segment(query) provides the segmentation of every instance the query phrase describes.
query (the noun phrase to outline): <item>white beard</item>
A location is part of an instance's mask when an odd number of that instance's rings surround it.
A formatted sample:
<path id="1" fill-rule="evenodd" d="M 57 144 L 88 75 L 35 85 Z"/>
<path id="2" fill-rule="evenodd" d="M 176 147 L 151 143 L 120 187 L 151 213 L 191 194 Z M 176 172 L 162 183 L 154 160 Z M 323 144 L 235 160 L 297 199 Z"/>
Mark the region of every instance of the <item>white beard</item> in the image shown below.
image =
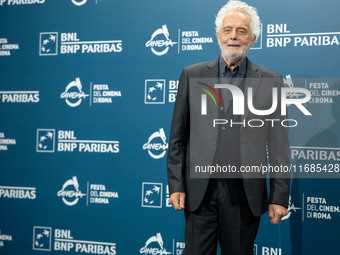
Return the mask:
<path id="1" fill-rule="evenodd" d="M 230 55 L 227 50 L 228 49 L 223 49 L 220 43 L 219 44 L 221 51 L 223 55 L 230 63 L 230 64 L 234 64 L 240 61 L 246 56 L 249 49 L 250 49 L 251 45 L 252 42 L 249 42 L 249 45 L 244 50 L 240 50 L 240 52 L 238 54 L 234 55 Z M 227 43 L 226 44 L 227 46 Z"/>

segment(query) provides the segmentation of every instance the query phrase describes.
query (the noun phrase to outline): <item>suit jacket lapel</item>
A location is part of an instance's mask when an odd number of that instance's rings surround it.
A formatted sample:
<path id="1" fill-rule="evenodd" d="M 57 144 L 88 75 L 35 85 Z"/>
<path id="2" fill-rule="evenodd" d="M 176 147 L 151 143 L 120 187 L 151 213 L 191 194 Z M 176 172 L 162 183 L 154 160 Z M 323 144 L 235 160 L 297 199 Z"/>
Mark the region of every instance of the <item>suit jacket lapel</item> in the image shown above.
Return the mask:
<path id="1" fill-rule="evenodd" d="M 219 58 L 217 58 L 208 63 L 206 67 L 203 71 L 203 76 L 201 77 L 208 78 L 208 79 L 211 78 L 211 80 L 209 83 L 209 79 L 207 83 L 214 88 L 214 85 L 216 84 L 211 84 L 211 81 L 214 81 L 216 83 L 218 81 L 219 73 Z M 209 108 L 212 115 L 213 119 L 215 119 L 219 118 L 219 102 L 218 102 L 216 107 L 213 101 L 214 100 L 207 100 L 208 102 L 208 108 Z M 216 99 L 218 101 L 214 94 L 213 95 Z"/>

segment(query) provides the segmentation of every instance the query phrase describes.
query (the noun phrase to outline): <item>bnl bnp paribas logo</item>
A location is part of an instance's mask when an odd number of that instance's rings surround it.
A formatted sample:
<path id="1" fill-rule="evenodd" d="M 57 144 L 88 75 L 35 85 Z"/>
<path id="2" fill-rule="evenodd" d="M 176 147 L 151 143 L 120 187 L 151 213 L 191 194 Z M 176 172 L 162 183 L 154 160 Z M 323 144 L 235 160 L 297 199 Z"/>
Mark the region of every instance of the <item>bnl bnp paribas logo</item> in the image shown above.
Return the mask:
<path id="1" fill-rule="evenodd" d="M 297 47 L 320 47 L 324 46 L 328 47 L 331 46 L 335 46 L 335 47 L 340 45 L 340 36 L 339 38 L 340 33 L 339 31 L 323 32 L 325 31 L 311 32 L 313 33 L 307 32 L 301 33 L 291 32 L 291 29 L 288 23 L 281 24 L 267 24 L 267 34 L 266 47 L 271 48 Z"/>
<path id="2" fill-rule="evenodd" d="M 51 239 L 52 229 L 51 227 L 47 227 L 35 226 L 33 229 L 33 250 L 50 251 L 51 251 Z"/>
<path id="3" fill-rule="evenodd" d="M 44 4 L 45 2 L 45 0 L 0 0 L 0 6 L 5 5 L 5 4 L 8 5 L 16 6 L 23 5 L 29 5 L 40 4 Z"/>
<path id="4" fill-rule="evenodd" d="M 72 54 L 92 54 L 119 53 L 123 51 L 122 44 L 122 40 L 80 40 L 77 32 L 66 33 L 50 32 L 41 32 L 39 42 L 39 56 L 55 56 L 59 54 L 65 55 Z"/>
<path id="5" fill-rule="evenodd" d="M 56 148 L 58 152 L 77 152 L 84 153 L 82 152 L 97 153 L 119 153 L 119 141 L 107 140 L 88 140 L 78 139 L 75 135 L 75 130 L 60 130 L 56 131 L 55 129 L 37 129 L 36 140 L 36 152 L 50 153 L 54 153 Z"/>
<path id="6" fill-rule="evenodd" d="M 155 183 L 147 182 L 143 182 L 142 185 L 142 207 L 161 208 L 162 208 L 162 198 L 163 184 L 161 183 Z"/>
<path id="7" fill-rule="evenodd" d="M 168 144 L 166 141 L 166 136 L 163 128 L 160 128 L 159 130 L 151 134 L 151 135 L 148 139 L 147 144 L 146 142 L 143 146 L 143 150 L 147 150 L 149 155 L 153 158 L 156 159 L 160 159 L 164 157 L 168 148 Z"/>
<path id="8" fill-rule="evenodd" d="M 176 100 L 177 93 L 178 87 L 178 80 L 169 80 L 167 83 L 165 79 L 146 79 L 145 82 L 145 88 L 144 103 L 147 104 L 165 104 L 166 102 L 170 103 L 174 103 Z M 167 85 L 168 83 L 168 91 L 167 88 L 166 83 Z"/>
<path id="9" fill-rule="evenodd" d="M 142 192 L 141 205 L 142 207 L 153 208 L 162 208 L 164 203 L 165 208 L 166 207 L 171 207 L 173 206 L 169 203 L 170 195 L 169 190 L 169 186 L 165 185 L 166 189 L 165 190 L 164 200 L 163 197 L 163 183 L 147 182 L 143 182 L 142 185 Z"/>
<path id="10" fill-rule="evenodd" d="M 164 104 L 165 102 L 165 80 L 161 79 L 151 79 L 145 81 L 145 101 L 144 99 L 145 104 Z"/>
<path id="11" fill-rule="evenodd" d="M 74 254 L 78 253 L 83 254 L 93 254 L 104 255 L 102 254 L 111 255 L 117 255 L 116 247 L 116 243 L 98 241 L 86 240 L 73 236 L 71 229 L 61 229 L 48 227 L 44 226 L 33 226 L 33 245 L 32 249 L 35 250 L 44 251 L 65 252 Z"/>
<path id="12" fill-rule="evenodd" d="M 282 255 L 286 253 L 281 249 L 283 248 L 275 247 L 271 247 L 263 246 L 255 244 L 254 243 L 253 251 L 253 255 Z"/>
<path id="13" fill-rule="evenodd" d="M 37 132 L 37 138 L 36 151 L 39 152 L 54 152 L 55 144 L 55 130 L 53 129 L 38 129 Z"/>

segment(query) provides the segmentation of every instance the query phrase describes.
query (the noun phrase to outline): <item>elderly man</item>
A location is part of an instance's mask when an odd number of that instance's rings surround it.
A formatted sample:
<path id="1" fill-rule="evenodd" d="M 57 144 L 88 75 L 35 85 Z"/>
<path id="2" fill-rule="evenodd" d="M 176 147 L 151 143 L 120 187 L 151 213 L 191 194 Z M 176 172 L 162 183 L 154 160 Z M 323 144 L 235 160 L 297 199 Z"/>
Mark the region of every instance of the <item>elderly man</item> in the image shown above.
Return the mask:
<path id="1" fill-rule="evenodd" d="M 193 82 L 193 79 L 215 78 L 236 86 L 246 94 L 248 88 L 252 87 L 253 104 L 256 109 L 269 109 L 272 101 L 272 89 L 283 87 L 282 75 L 268 68 L 254 64 L 246 56 L 248 51 L 254 44 L 260 33 L 260 21 L 256 9 L 240 1 L 230 0 L 219 12 L 215 20 L 217 38 L 222 54 L 215 60 L 186 67 L 181 74 L 177 97 L 173 115 L 167 162 L 170 202 L 176 210 L 185 210 L 185 229 L 186 255 L 215 255 L 219 242 L 222 254 L 233 254 L 248 255 L 252 254 L 261 214 L 269 210 L 269 216 L 272 224 L 278 224 L 281 218 L 287 214 L 289 196 L 290 182 L 286 175 L 272 175 L 270 179 L 270 193 L 268 198 L 266 178 L 248 178 L 243 175 L 229 176 L 203 175 L 201 179 L 191 177 L 198 165 L 232 166 L 239 171 L 242 166 L 266 165 L 269 157 L 269 164 L 275 166 L 289 166 L 289 145 L 287 128 L 269 122 L 260 127 L 253 127 L 238 125 L 228 127 L 212 126 L 213 118 L 226 119 L 239 124 L 257 116 L 248 110 L 243 116 L 234 114 L 232 96 L 227 89 L 214 89 L 212 84 L 201 82 Z M 203 110 L 201 98 L 202 91 L 207 91 L 208 87 L 213 90 L 221 103 L 221 107 L 214 107 L 213 103 Z M 279 104 L 277 109 L 265 118 L 282 120 Z M 206 88 L 197 89 L 200 83 Z"/>

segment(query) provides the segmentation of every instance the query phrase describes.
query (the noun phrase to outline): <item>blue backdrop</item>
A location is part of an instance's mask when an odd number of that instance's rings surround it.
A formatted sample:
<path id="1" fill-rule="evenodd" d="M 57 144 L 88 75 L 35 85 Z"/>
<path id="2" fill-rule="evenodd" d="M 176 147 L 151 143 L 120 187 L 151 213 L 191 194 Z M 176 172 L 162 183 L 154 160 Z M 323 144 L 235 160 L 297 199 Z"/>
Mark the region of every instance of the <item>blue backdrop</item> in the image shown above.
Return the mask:
<path id="1" fill-rule="evenodd" d="M 172 112 L 176 95 L 179 76 L 183 67 L 194 63 L 215 59 L 220 53 L 214 30 L 214 17 L 226 1 L 178 0 L 169 1 L 69 0 L 0 0 L 0 254 L 182 254 L 184 247 L 184 212 L 176 212 L 168 203 L 169 196 L 166 175 L 166 157 Z M 247 56 L 254 62 L 282 72 L 287 86 L 308 88 L 313 97 L 306 106 L 313 116 L 306 118 L 295 108 L 289 108 L 290 116 L 299 122 L 298 126 L 290 129 L 292 163 L 303 168 L 326 167 L 328 172 L 322 176 L 312 174 L 313 178 L 293 178 L 289 214 L 278 226 L 271 225 L 267 214 L 263 215 L 253 254 L 273 255 L 300 254 L 336 254 L 339 224 L 339 166 L 340 156 L 339 101 L 340 89 L 338 79 L 340 33 L 339 0 L 318 0 L 285 1 L 255 0 L 248 3 L 258 8 L 262 26 L 261 36 Z"/>

